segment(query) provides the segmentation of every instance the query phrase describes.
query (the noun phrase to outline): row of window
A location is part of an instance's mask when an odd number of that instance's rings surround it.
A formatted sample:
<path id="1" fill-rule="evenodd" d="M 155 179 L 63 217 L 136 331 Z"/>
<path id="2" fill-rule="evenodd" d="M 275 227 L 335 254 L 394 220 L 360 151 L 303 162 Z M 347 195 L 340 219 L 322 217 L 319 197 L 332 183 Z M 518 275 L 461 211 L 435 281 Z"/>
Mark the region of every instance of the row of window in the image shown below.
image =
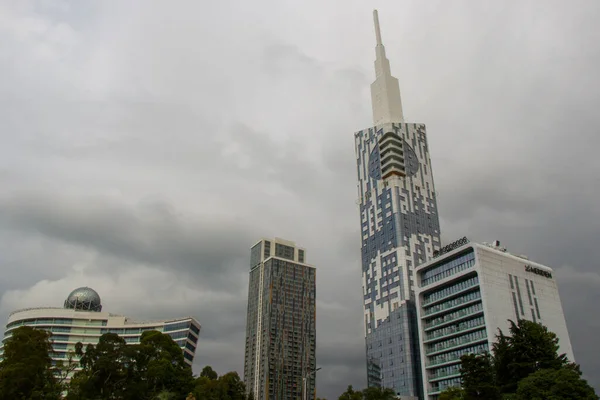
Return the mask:
<path id="1" fill-rule="evenodd" d="M 436 352 L 441 351 L 461 345 L 471 343 L 471 342 L 487 338 L 486 330 L 485 328 L 475 331 L 459 336 L 431 345 L 427 346 L 426 354 L 430 354 Z"/>
<path id="2" fill-rule="evenodd" d="M 424 305 L 431 303 L 452 295 L 456 293 L 479 284 L 478 276 L 476 276 L 469 279 L 467 279 L 438 291 L 424 296 Z"/>
<path id="3" fill-rule="evenodd" d="M 448 362 L 459 361 L 462 356 L 468 354 L 480 354 L 488 351 L 488 344 L 486 343 L 480 344 L 460 349 L 446 353 L 434 356 L 429 358 L 428 366 L 432 366 Z"/>
<path id="4" fill-rule="evenodd" d="M 108 333 L 114 333 L 118 335 L 131 334 L 139 334 L 145 331 L 154 330 L 159 330 L 162 328 L 158 327 L 146 327 L 142 328 L 104 328 L 100 330 L 101 334 Z"/>
<path id="5" fill-rule="evenodd" d="M 191 321 L 185 321 L 187 322 L 183 322 L 166 325 L 164 327 L 164 332 L 167 332 L 180 330 L 187 329 L 190 327 Z"/>
<path id="6" fill-rule="evenodd" d="M 456 266 L 452 268 L 433 276 L 430 278 L 421 282 L 421 286 L 426 286 L 441 280 L 450 276 L 458 274 L 460 272 L 470 268 L 475 265 L 475 260 L 471 260 Z"/>
<path id="7" fill-rule="evenodd" d="M 464 295 L 447 301 L 442 303 L 439 303 L 431 307 L 426 309 L 425 315 L 428 315 L 451 308 L 466 303 L 476 300 L 481 299 L 481 294 L 479 290 L 475 292 L 471 292 Z"/>
<path id="8" fill-rule="evenodd" d="M 469 253 L 445 262 L 433 268 L 422 273 L 422 280 L 425 281 L 448 270 L 450 270 L 469 261 L 474 260 L 475 256 L 473 250 Z"/>
<path id="9" fill-rule="evenodd" d="M 425 324 L 425 329 L 427 329 L 439 325 L 450 322 L 454 320 L 459 319 L 468 315 L 482 311 L 483 307 L 482 303 L 478 303 L 468 307 L 436 318 Z"/>
<path id="10" fill-rule="evenodd" d="M 429 340 L 448 335 L 454 333 L 469 329 L 476 327 L 483 326 L 485 323 L 484 316 L 479 317 L 461 322 L 459 324 L 447 326 L 433 331 L 427 332 L 425 335 L 425 340 Z"/>
<path id="11" fill-rule="evenodd" d="M 422 279 L 421 285 L 426 286 L 433 283 L 448 277 L 454 275 L 475 265 L 474 254 L 470 254 L 459 258 L 465 258 L 465 260 L 461 260 L 462 262 L 457 264 L 454 262 L 455 260 L 447 264 L 443 265 L 441 270 L 434 269 L 430 272 L 437 272 L 433 275 L 432 275 L 425 279 Z M 466 258 L 470 256 L 472 257 L 470 259 Z M 424 276 L 427 274 L 423 274 Z"/>
<path id="12" fill-rule="evenodd" d="M 461 377 L 456 377 L 458 378 L 454 378 L 433 383 L 432 385 L 431 392 L 436 392 L 443 391 L 451 387 L 460 387 L 461 385 Z"/>
<path id="13" fill-rule="evenodd" d="M 430 380 L 441 378 L 448 376 L 459 374 L 461 369 L 461 364 L 454 364 L 452 365 L 443 367 L 436 369 L 431 373 L 428 376 Z"/>
<path id="14" fill-rule="evenodd" d="M 69 318 L 29 318 L 31 319 L 26 319 L 13 322 L 7 325 L 7 329 L 24 325 L 49 325 L 56 324 L 71 325 L 73 322 L 73 320 Z"/>

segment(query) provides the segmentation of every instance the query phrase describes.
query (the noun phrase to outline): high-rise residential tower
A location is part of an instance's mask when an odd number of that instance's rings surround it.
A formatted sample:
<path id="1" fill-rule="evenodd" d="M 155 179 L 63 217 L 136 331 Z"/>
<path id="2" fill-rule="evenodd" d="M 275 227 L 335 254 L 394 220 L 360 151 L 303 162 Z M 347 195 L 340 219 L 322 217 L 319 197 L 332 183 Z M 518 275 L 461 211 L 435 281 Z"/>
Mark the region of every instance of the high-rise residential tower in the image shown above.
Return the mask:
<path id="1" fill-rule="evenodd" d="M 392 76 L 382 41 L 377 12 L 374 11 L 376 42 L 375 80 L 371 86 L 374 126 L 355 133 L 355 148 L 357 165 L 361 231 L 362 272 L 368 384 L 392 388 L 404 399 L 419 398 L 422 391 L 422 385 L 414 291 L 414 268 L 431 258 L 433 251 L 440 248 L 440 230 L 434 183 L 425 128 L 425 124 L 404 122 L 398 80 Z M 379 378 L 372 372 L 380 370 Z"/>
<path id="2" fill-rule="evenodd" d="M 263 239 L 251 248 L 246 334 L 244 376 L 247 391 L 253 393 L 256 400 L 276 399 L 281 400 L 315 399 L 315 375 L 316 371 L 315 344 L 316 310 L 315 306 L 316 284 L 316 269 L 306 263 L 306 250 L 298 247 L 294 243 L 277 238 L 273 240 Z"/>

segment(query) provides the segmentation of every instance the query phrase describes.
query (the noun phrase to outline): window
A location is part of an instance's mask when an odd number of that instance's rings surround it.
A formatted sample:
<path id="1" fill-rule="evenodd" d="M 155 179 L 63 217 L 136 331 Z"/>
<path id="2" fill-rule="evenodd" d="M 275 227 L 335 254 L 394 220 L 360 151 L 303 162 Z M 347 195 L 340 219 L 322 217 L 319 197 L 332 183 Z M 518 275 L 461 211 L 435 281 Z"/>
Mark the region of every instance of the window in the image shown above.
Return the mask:
<path id="1" fill-rule="evenodd" d="M 167 332 L 179 330 L 188 329 L 190 325 L 190 321 L 185 321 L 187 322 L 183 322 L 166 325 L 164 327 L 164 332 Z"/>
<path id="2" fill-rule="evenodd" d="M 278 243 L 276 243 L 275 250 L 275 256 L 291 260 L 294 260 L 294 247 L 289 246 Z"/>
<path id="3" fill-rule="evenodd" d="M 516 297 L 514 292 L 512 292 L 512 296 L 513 302 L 516 318 L 518 321 L 519 317 L 519 314 L 517 304 Z"/>
<path id="4" fill-rule="evenodd" d="M 532 306 L 533 305 L 531 291 L 530 292 L 529 282 L 526 278 L 525 280 L 526 286 L 529 302 L 530 306 Z"/>
<path id="5" fill-rule="evenodd" d="M 261 246 L 262 242 L 254 246 L 251 250 L 251 257 L 250 268 L 253 268 L 260 263 L 261 259 Z"/>
<path id="6" fill-rule="evenodd" d="M 520 286 L 518 280 L 519 279 L 515 276 L 514 278 L 517 291 L 517 295 L 520 307 L 521 313 L 523 315 L 525 315 L 523 306 L 521 294 L 520 290 Z"/>
<path id="7" fill-rule="evenodd" d="M 534 301 L 536 311 L 537 315 L 538 318 L 541 319 L 540 313 L 538 305 L 537 298 L 535 298 Z"/>

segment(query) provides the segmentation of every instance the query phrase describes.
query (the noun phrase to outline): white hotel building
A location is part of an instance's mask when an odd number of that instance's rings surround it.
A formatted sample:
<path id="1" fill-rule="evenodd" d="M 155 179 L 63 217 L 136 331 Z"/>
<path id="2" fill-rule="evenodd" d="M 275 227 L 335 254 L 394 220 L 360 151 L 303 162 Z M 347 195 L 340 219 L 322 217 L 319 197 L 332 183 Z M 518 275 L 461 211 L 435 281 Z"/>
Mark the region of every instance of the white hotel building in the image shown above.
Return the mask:
<path id="1" fill-rule="evenodd" d="M 20 326 L 30 326 L 37 329 L 42 329 L 52 333 L 51 339 L 53 350 L 51 355 L 54 365 L 59 360 L 67 361 L 70 353 L 74 352 L 76 343 L 81 342 L 85 346 L 90 344 L 96 345 L 102 335 L 109 332 L 116 333 L 129 344 L 139 344 L 142 333 L 149 330 L 155 330 L 170 335 L 183 351 L 185 362 L 191 366 L 193 362 L 200 331 L 200 325 L 197 320 L 191 317 L 167 320 L 136 322 L 124 316 L 101 311 L 102 307 L 98 293 L 91 288 L 83 287 L 71 292 L 65 302 L 63 308 L 49 307 L 30 308 L 16 311 L 10 314 L 5 331 L 3 342 L 12 336 L 12 332 Z M 0 360 L 3 353 L 3 343 L 0 348 Z"/>
<path id="2" fill-rule="evenodd" d="M 470 243 L 464 238 L 434 253 L 433 259 L 416 268 L 417 285 L 416 294 L 424 393 L 426 399 L 437 399 L 440 392 L 449 387 L 460 386 L 460 357 L 466 354 L 490 351 L 499 327 L 506 334 L 509 330 L 509 320 L 517 322 L 520 318 L 541 323 L 559 337 L 560 353 L 565 353 L 570 360 L 574 361 L 572 349 L 557 286 L 552 269 L 529 260 L 524 256 L 516 256 L 506 252 L 497 241 L 492 244 Z"/>

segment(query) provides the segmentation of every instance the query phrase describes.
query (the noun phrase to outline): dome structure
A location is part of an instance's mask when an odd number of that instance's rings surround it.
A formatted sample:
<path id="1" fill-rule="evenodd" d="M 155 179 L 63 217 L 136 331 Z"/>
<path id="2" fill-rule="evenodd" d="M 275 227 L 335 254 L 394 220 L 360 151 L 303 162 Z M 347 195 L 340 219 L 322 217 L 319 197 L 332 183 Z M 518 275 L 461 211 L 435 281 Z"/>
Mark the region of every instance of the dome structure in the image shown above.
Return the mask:
<path id="1" fill-rule="evenodd" d="M 85 311 L 89 311 L 100 312 L 102 308 L 100 297 L 98 293 L 94 289 L 87 287 L 81 287 L 72 291 L 67 298 L 64 303 L 64 308 L 68 309 L 72 309 Z"/>

